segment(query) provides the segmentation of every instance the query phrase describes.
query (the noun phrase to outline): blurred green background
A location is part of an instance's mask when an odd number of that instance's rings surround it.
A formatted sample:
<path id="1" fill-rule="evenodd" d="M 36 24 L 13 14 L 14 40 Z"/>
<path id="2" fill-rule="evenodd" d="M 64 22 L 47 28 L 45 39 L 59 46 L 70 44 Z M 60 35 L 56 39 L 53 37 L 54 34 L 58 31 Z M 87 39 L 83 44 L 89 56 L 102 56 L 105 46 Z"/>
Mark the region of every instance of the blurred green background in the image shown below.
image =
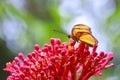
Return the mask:
<path id="1" fill-rule="evenodd" d="M 41 47 L 46 43 L 50 44 L 49 43 L 50 38 L 54 37 L 55 38 L 60 38 L 64 43 L 64 41 L 68 42 L 70 41 L 66 36 L 70 33 L 73 26 L 74 25 L 80 23 L 85 24 L 91 27 L 93 35 L 98 39 L 99 43 L 98 52 L 101 51 L 110 52 L 114 52 L 115 56 L 113 62 L 115 65 L 115 67 L 103 71 L 103 76 L 101 77 L 92 77 L 91 80 L 120 80 L 120 0 L 110 0 L 112 1 L 106 0 L 0 0 L 0 80 L 5 80 L 8 75 L 8 73 L 3 71 L 3 69 L 5 66 L 6 62 L 11 61 L 13 60 L 16 55 L 20 52 L 24 53 L 24 55 L 28 55 L 26 54 L 33 51 L 33 47 L 35 43 L 39 44 Z M 57 30 L 62 32 L 66 34 L 67 35 L 63 35 L 55 32 L 52 30 Z"/>

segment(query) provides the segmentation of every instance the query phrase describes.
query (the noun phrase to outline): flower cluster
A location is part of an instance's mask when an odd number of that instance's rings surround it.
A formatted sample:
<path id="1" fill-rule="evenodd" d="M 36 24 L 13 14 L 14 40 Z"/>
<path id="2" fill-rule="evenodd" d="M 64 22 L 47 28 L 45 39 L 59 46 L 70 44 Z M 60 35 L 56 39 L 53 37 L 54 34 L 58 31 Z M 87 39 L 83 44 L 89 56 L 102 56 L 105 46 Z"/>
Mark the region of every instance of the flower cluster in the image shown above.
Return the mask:
<path id="1" fill-rule="evenodd" d="M 9 62 L 6 64 L 6 68 L 3 69 L 11 74 L 7 77 L 7 80 L 88 80 L 91 76 L 96 75 L 100 76 L 102 75 L 101 71 L 105 69 L 113 66 L 115 64 L 108 64 L 113 58 L 114 57 L 112 52 L 108 53 L 101 52 L 99 53 L 96 52 L 97 46 L 95 44 L 91 52 L 89 49 L 89 46 L 82 42 L 76 47 L 75 46 L 76 41 L 71 41 L 69 44 L 65 43 L 60 43 L 62 42 L 58 39 L 53 39 L 52 37 L 51 41 L 51 45 L 45 44 L 43 48 L 40 48 L 38 44 L 35 44 L 34 47 L 35 50 L 27 55 L 27 57 L 26 59 L 22 53 L 19 53 L 17 57 L 14 58 L 13 62 Z"/>

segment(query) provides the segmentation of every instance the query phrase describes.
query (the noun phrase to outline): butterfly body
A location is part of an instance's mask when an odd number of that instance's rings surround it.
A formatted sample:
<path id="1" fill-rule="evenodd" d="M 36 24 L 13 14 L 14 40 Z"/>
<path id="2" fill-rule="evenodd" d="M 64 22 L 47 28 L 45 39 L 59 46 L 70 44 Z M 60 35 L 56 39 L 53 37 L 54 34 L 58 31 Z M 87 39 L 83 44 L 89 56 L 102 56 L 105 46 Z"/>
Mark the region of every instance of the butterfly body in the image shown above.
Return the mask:
<path id="1" fill-rule="evenodd" d="M 74 40 L 79 41 L 81 41 L 89 45 L 90 46 L 92 46 L 98 43 L 97 39 L 92 35 L 91 28 L 83 24 L 78 24 L 76 25 L 72 28 L 72 32 L 70 36 L 68 37 L 70 37 Z"/>

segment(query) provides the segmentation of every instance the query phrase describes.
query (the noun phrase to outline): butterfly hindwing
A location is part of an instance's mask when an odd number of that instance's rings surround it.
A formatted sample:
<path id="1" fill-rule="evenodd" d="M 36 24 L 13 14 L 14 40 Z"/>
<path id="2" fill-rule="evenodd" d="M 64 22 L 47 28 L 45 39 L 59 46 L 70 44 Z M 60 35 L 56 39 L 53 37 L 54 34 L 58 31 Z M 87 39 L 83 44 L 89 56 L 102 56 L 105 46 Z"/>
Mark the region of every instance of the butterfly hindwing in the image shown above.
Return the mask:
<path id="1" fill-rule="evenodd" d="M 83 33 L 79 38 L 80 41 L 84 42 L 89 45 L 92 46 L 97 43 L 98 43 L 98 42 L 95 37 L 91 34 L 85 33 Z"/>

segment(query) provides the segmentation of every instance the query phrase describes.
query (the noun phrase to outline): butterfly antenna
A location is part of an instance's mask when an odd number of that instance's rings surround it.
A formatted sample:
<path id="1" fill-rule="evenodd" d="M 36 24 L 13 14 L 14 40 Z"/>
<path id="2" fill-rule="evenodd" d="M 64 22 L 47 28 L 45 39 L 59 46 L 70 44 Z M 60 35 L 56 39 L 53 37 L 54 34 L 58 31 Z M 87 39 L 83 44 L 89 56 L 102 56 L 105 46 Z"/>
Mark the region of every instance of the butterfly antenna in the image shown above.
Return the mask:
<path id="1" fill-rule="evenodd" d="M 64 35 L 68 35 L 62 32 L 57 30 L 53 30 L 53 31 Z"/>

